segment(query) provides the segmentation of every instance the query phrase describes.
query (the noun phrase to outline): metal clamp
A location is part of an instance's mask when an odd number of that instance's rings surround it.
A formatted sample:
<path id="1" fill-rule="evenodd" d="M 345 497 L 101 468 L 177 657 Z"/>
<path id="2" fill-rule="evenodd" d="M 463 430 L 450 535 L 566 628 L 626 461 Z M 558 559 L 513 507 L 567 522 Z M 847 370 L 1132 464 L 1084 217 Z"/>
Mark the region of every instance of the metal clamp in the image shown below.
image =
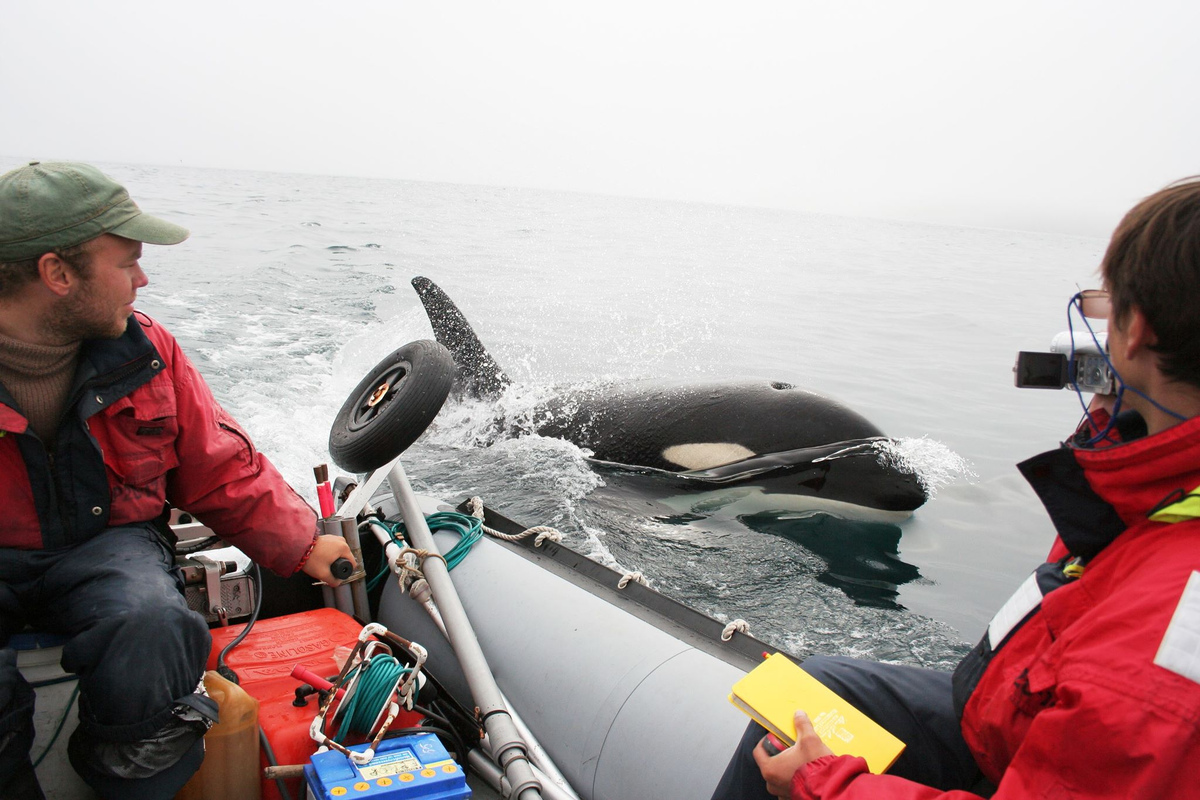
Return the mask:
<path id="1" fill-rule="evenodd" d="M 204 578 L 208 609 L 208 614 L 216 617 L 220 626 L 224 627 L 229 625 L 228 611 L 221 603 L 221 585 L 220 581 L 225 566 L 203 556 L 194 556 L 193 560 L 199 563 L 204 568 Z"/>

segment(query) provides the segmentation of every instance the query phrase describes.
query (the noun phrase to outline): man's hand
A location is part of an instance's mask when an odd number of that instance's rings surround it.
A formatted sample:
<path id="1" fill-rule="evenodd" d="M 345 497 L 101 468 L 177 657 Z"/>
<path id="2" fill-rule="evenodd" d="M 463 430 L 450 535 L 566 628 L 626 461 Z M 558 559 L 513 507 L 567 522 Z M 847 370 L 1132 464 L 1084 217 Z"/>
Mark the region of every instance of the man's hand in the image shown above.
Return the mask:
<path id="1" fill-rule="evenodd" d="M 330 570 L 331 565 L 337 558 L 345 558 L 357 567 L 348 545 L 344 539 L 339 536 L 331 535 L 319 535 L 316 539 L 312 552 L 302 568 L 303 572 L 313 578 L 335 587 L 342 582 L 334 578 Z"/>
<path id="2" fill-rule="evenodd" d="M 794 773 L 809 762 L 823 756 L 834 754 L 815 732 L 805 712 L 797 711 L 793 719 L 797 733 L 796 744 L 773 757 L 767 754 L 761 743 L 754 748 L 753 755 L 767 786 L 768 792 L 773 796 L 783 798 L 791 798 L 791 784 Z"/>

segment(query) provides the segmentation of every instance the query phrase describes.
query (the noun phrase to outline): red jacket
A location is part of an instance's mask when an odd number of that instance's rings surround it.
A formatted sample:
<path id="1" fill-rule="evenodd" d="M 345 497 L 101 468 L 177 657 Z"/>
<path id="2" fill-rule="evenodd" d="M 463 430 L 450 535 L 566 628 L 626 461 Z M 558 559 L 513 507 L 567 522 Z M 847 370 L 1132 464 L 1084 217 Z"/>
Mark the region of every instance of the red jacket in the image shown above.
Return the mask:
<path id="1" fill-rule="evenodd" d="M 955 674 L 957 685 L 972 660 L 980 668 L 961 699 L 963 736 L 985 775 L 999 786 L 993 798 L 1196 798 L 1200 790 L 1200 497 L 1187 495 L 1200 489 L 1200 416 L 1155 435 L 1097 451 L 1063 448 L 1029 460 L 1020 466 L 1049 511 L 1067 551 L 1085 559 L 1081 578 L 1063 577 L 1062 564 L 1037 570 L 1040 602 L 1023 620 L 1019 604 L 1013 629 L 994 620 L 995 652 L 987 635 Z M 966 791 L 943 792 L 892 776 L 868 774 L 862 758 L 826 756 L 803 767 L 793 778 L 792 797 L 828 800 L 976 797 Z M 1061 577 L 1057 586 L 1047 586 L 1042 579 L 1053 571 Z"/>
<path id="2" fill-rule="evenodd" d="M 246 433 L 218 404 L 201 376 L 163 326 L 139 313 L 131 318 L 125 334 L 116 340 L 89 340 L 83 344 L 74 384 L 52 454 L 48 452 L 18 409 L 10 393 L 0 385 L 0 506 L 5 516 L 0 532 L 0 547 L 27 549 L 61 549 L 82 542 L 109 527 L 154 520 L 168 503 L 193 513 L 226 541 L 282 576 L 295 572 L 315 538 L 316 516 L 264 456 L 257 452 Z"/>

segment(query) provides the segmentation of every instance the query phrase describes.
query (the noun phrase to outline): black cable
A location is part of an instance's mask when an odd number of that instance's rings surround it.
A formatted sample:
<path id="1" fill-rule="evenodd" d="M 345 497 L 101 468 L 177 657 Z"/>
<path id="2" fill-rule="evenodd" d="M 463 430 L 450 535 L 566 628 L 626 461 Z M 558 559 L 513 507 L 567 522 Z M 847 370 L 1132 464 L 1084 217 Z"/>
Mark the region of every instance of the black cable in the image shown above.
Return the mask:
<path id="1" fill-rule="evenodd" d="M 461 724 L 454 729 L 463 728 L 478 731 L 480 726 L 474 714 L 462 705 L 443 685 L 436 677 L 430 669 L 424 668 L 422 673 L 437 691 L 437 700 L 433 701 L 440 705 L 444 704 L 448 711 L 452 711 Z M 397 642 L 392 642 L 395 648 L 407 655 L 410 664 L 416 664 L 416 655 L 409 649 L 402 646 Z"/>
<path id="2" fill-rule="evenodd" d="M 456 720 L 458 724 L 451 724 L 452 728 L 457 731 L 469 731 L 474 735 L 478 736 L 481 729 L 481 724 L 474 714 L 468 711 L 454 698 L 447 693 L 440 693 L 438 698 L 430 704 L 430 708 L 437 707 L 445 721 Z M 426 673 L 428 677 L 428 669 Z"/>
<path id="3" fill-rule="evenodd" d="M 454 705 L 443 705 L 441 698 L 432 705 L 436 705 L 437 711 L 430 708 L 420 708 L 421 713 L 426 713 L 429 718 L 435 722 L 447 726 L 459 736 L 464 750 L 472 749 L 466 745 L 468 741 L 478 741 L 483 731 L 478 720 L 472 715 L 468 715 L 456 709 Z"/>
<path id="4" fill-rule="evenodd" d="M 241 632 L 220 652 L 217 662 L 217 672 L 227 679 L 236 684 L 240 683 L 238 676 L 225 662 L 228 653 L 246 637 L 256 622 L 260 613 L 263 594 L 263 585 L 261 571 L 257 563 L 254 563 L 254 577 L 256 588 L 255 606 L 249 620 Z"/>
<path id="5" fill-rule="evenodd" d="M 183 545 L 183 546 L 176 544 L 175 551 L 177 555 L 190 555 L 204 550 L 221 541 L 218 536 L 212 536 L 199 540 L 194 544 Z"/>
<path id="6" fill-rule="evenodd" d="M 414 704 L 413 709 L 415 712 L 419 713 L 441 726 L 452 729 L 454 726 L 450 723 L 448 719 L 439 713 L 428 707 Z"/>
<path id="7" fill-rule="evenodd" d="M 259 732 L 260 742 L 268 762 L 272 766 L 279 767 L 278 763 L 264 730 L 261 725 L 258 728 Z M 278 790 L 283 800 L 292 800 L 291 796 L 283 779 L 278 777 L 274 779 Z"/>
<path id="8" fill-rule="evenodd" d="M 458 738 L 450 731 L 437 726 L 414 726 L 389 729 L 382 738 L 387 739 L 398 738 L 404 736 L 416 735 L 426 733 L 433 733 L 446 738 L 451 745 L 451 749 L 455 749 Z"/>
<path id="9" fill-rule="evenodd" d="M 478 733 L 482 727 L 481 722 L 475 714 L 467 710 L 454 697 L 443 696 L 438 699 L 437 703 L 439 708 L 443 708 L 443 714 L 449 719 L 454 717 L 458 720 L 460 729 L 468 729 Z"/>
<path id="10" fill-rule="evenodd" d="M 44 687 L 78 680 L 78 676 L 74 674 L 68 674 L 57 677 L 29 683 L 30 687 L 35 689 Z"/>

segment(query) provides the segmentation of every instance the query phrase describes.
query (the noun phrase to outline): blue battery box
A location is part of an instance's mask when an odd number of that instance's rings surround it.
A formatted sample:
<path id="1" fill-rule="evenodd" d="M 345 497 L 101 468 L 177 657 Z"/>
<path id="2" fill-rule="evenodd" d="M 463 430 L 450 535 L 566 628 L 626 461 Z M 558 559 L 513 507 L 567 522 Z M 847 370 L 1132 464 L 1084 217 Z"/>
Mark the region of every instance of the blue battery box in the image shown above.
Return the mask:
<path id="1" fill-rule="evenodd" d="M 310 796 L 319 800 L 357 800 L 361 798 L 373 800 L 465 800 L 471 796 L 463 772 L 434 734 L 416 734 L 382 740 L 372 760 L 364 765 L 353 764 L 347 756 L 334 750 L 313 755 L 304 770 Z M 350 751 L 366 751 L 368 744 L 349 746 Z"/>

